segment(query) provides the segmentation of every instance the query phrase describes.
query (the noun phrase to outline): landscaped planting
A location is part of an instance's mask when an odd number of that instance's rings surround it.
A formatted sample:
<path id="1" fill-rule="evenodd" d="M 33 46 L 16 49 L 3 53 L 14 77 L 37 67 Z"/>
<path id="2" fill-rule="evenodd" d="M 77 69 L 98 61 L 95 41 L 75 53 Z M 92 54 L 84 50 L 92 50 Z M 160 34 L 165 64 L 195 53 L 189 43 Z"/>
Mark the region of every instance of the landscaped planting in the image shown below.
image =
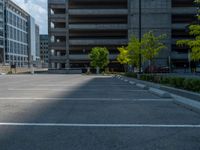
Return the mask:
<path id="1" fill-rule="evenodd" d="M 174 87 L 195 92 L 200 92 L 200 79 L 195 78 L 191 78 L 177 77 L 165 76 L 153 74 L 142 74 L 144 75 L 140 75 L 140 80 L 141 80 L 157 83 L 166 85 Z M 129 73 L 128 73 L 124 75 L 127 75 L 125 76 L 137 78 L 137 75 Z"/>

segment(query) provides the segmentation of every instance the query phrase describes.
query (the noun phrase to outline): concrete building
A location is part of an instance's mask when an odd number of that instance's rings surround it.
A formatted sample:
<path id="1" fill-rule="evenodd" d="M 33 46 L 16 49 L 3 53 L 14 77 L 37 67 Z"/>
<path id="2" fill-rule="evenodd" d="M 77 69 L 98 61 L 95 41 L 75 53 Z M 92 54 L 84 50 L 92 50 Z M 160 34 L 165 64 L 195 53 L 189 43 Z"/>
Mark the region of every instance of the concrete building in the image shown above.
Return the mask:
<path id="1" fill-rule="evenodd" d="M 36 23 L 35 28 L 35 40 L 36 44 L 35 42 L 36 46 L 36 62 L 40 64 L 40 30 L 38 25 Z"/>
<path id="2" fill-rule="evenodd" d="M 5 49 L 4 44 L 4 34 L 5 36 L 4 29 L 4 0 L 0 0 L 0 64 L 5 62 L 4 57 L 5 59 L 4 47 Z"/>
<path id="3" fill-rule="evenodd" d="M 35 20 L 33 17 L 29 16 L 29 25 L 28 23 L 29 31 L 29 67 L 32 63 L 35 66 L 39 66 L 40 64 L 40 47 L 39 38 L 40 40 L 39 33 L 39 27 L 40 26 L 36 25 Z"/>
<path id="4" fill-rule="evenodd" d="M 126 45 L 132 34 L 139 35 L 139 0 L 48 0 L 48 10 L 49 42 L 49 49 L 50 53 L 49 64 L 49 68 L 53 69 L 76 68 L 86 68 L 89 64 L 88 54 L 93 47 L 98 46 L 106 46 L 110 51 L 110 68 L 114 69 L 119 71 L 121 69 L 119 64 L 117 63 L 116 58 L 118 54 L 116 47 Z M 142 0 L 142 34 L 151 30 L 152 30 L 157 34 L 167 34 L 167 39 L 164 41 L 167 47 L 166 49 L 162 51 L 156 61 L 158 66 L 168 66 L 172 62 L 174 66 L 179 65 L 175 62 L 185 56 L 180 53 L 176 53 L 177 47 L 174 46 L 175 40 L 183 38 L 187 38 L 187 36 L 181 36 L 183 33 L 186 34 L 185 27 L 190 23 L 190 20 L 185 19 L 186 22 L 180 21 L 177 25 L 176 21 L 181 19 L 180 17 L 186 15 L 188 19 L 196 13 L 196 9 L 193 5 L 192 0 Z M 182 34 L 179 36 L 175 31 L 174 28 L 182 28 Z M 186 56 L 188 52 L 184 51 L 184 55 Z M 184 62 L 188 62 L 188 60 L 183 58 Z M 175 32 L 177 37 L 175 37 Z"/>
<path id="5" fill-rule="evenodd" d="M 5 38 L 5 42 L 6 46 L 5 51 L 5 56 L 6 54 L 5 61 L 6 63 L 11 65 L 15 65 L 19 67 L 24 67 L 28 66 L 28 44 L 29 46 L 28 39 L 29 35 L 28 34 L 28 25 L 27 27 L 28 22 L 29 14 L 22 9 L 10 0 L 6 0 L 5 3 L 5 27 L 6 31 Z"/>
<path id="6" fill-rule="evenodd" d="M 35 23 L 34 18 L 30 19 L 31 17 L 27 12 L 22 9 L 16 4 L 10 0 L 0 0 L 0 63 L 2 63 L 8 65 L 15 65 L 18 67 L 28 67 L 30 63 L 31 58 L 30 55 L 34 51 L 35 59 L 39 61 L 40 54 L 39 56 L 40 51 L 39 44 L 39 28 Z M 34 32 L 31 31 L 34 30 Z M 34 50 L 33 49 L 34 46 Z"/>
<path id="7" fill-rule="evenodd" d="M 40 55 L 42 66 L 42 67 L 47 68 L 48 68 L 49 58 L 48 42 L 48 35 L 40 35 Z"/>
<path id="8" fill-rule="evenodd" d="M 171 58 L 172 66 L 174 66 L 174 69 L 179 69 L 184 68 L 184 66 L 188 68 L 193 67 L 192 64 L 193 64 L 190 59 L 189 49 L 186 47 L 180 47 L 176 45 L 176 41 L 182 39 L 189 39 L 193 38 L 193 37 L 189 35 L 188 30 L 189 32 L 188 27 L 190 24 L 197 23 L 197 19 L 196 15 L 197 13 L 197 9 L 193 2 L 193 0 L 173 0 L 171 6 L 172 4 L 171 19 L 172 19 L 171 22 L 171 43 L 172 41 L 171 47 L 172 45 L 171 54 Z"/>

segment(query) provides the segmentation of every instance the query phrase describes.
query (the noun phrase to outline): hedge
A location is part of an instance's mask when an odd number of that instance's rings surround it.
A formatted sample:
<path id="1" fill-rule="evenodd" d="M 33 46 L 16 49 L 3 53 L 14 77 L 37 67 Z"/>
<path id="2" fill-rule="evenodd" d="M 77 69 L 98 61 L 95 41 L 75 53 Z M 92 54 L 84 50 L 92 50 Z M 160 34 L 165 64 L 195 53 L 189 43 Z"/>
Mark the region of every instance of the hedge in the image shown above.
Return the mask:
<path id="1" fill-rule="evenodd" d="M 200 92 L 200 79 L 191 78 L 177 77 L 169 77 L 158 75 L 141 75 L 140 78 L 142 80 L 158 83 L 167 85 L 178 88 L 187 90 L 195 92 Z"/>
<path id="2" fill-rule="evenodd" d="M 140 75 L 140 80 L 141 80 L 157 83 L 166 85 L 181 89 L 187 90 L 195 92 L 200 92 L 200 79 L 194 78 L 175 77 L 172 77 L 152 74 L 151 75 L 149 74 L 142 74 L 144 75 Z M 131 77 L 137 78 L 137 74 L 129 73 L 130 74 L 125 74 L 126 76 Z"/>
<path id="3" fill-rule="evenodd" d="M 125 73 L 125 76 L 135 78 L 137 78 L 137 73 L 127 73 L 129 72 Z"/>

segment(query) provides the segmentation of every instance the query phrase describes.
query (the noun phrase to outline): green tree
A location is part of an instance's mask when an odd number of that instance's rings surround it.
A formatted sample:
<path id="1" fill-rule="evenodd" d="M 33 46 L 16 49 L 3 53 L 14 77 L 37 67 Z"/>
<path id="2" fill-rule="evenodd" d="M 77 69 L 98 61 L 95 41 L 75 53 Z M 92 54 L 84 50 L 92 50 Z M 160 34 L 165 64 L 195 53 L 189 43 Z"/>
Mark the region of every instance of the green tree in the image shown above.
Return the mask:
<path id="1" fill-rule="evenodd" d="M 126 69 L 128 64 L 130 63 L 129 55 L 128 48 L 123 46 L 116 49 L 120 50 L 119 51 L 119 55 L 117 56 L 117 60 L 120 64 L 124 65 L 124 69 L 126 73 L 127 69 Z"/>
<path id="2" fill-rule="evenodd" d="M 190 25 L 189 28 L 189 34 L 192 36 L 194 36 L 194 39 L 188 39 L 176 41 L 178 42 L 176 44 L 180 46 L 188 46 L 191 50 L 191 60 L 195 61 L 199 61 L 200 59 L 200 25 L 198 24 L 192 24 L 194 25 Z M 195 0 L 194 2 L 198 4 L 200 4 L 200 0 Z M 198 16 L 198 20 L 200 20 L 200 16 L 198 15 L 196 16 Z M 199 10 L 198 14 L 200 13 L 200 12 Z"/>
<path id="3" fill-rule="evenodd" d="M 109 63 L 109 52 L 107 48 L 103 47 L 94 47 L 89 55 L 89 56 L 91 60 L 91 66 L 97 69 L 97 74 L 99 74 L 99 69 L 104 69 Z"/>
<path id="4" fill-rule="evenodd" d="M 128 44 L 128 50 L 130 62 L 128 63 L 130 64 L 138 68 L 139 68 L 139 58 L 141 51 L 141 44 L 139 40 L 136 36 L 133 35 L 130 40 Z"/>
<path id="5" fill-rule="evenodd" d="M 117 59 L 119 63 L 125 65 L 123 66 L 131 65 L 135 67 L 139 67 L 139 61 L 140 47 L 140 43 L 138 39 L 135 35 L 133 35 L 130 40 L 127 47 L 125 47 L 123 46 L 118 48 L 118 49 L 120 53 L 117 58 Z"/>
<path id="6" fill-rule="evenodd" d="M 194 36 L 196 38 L 189 40 L 190 39 L 186 40 L 188 39 L 184 40 L 181 40 L 177 41 L 177 45 L 182 46 L 188 46 L 191 50 L 191 59 L 195 61 L 196 61 L 200 60 L 200 25 L 191 25 L 190 27 L 189 25 L 189 30 L 190 30 L 189 34 Z"/>
<path id="7" fill-rule="evenodd" d="M 143 58 L 148 61 L 149 61 L 149 65 L 151 66 L 152 62 L 156 56 L 158 56 L 160 51 L 165 48 L 166 48 L 165 44 L 162 41 L 165 39 L 166 35 L 164 34 L 159 36 L 155 36 L 153 32 L 151 31 L 148 32 L 143 35 L 143 36 L 141 44 L 143 46 L 141 46 Z"/>

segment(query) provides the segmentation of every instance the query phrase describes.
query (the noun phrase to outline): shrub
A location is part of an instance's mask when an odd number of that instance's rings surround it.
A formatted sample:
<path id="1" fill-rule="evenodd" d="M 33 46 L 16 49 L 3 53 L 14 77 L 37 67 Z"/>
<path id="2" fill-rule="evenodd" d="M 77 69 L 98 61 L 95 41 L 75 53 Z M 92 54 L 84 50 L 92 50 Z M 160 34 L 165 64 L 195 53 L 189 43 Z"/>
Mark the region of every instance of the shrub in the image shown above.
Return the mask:
<path id="1" fill-rule="evenodd" d="M 184 89 L 196 92 L 200 92 L 200 80 L 198 79 L 186 79 L 184 82 Z"/>
<path id="2" fill-rule="evenodd" d="M 200 79 L 187 78 L 181 77 L 170 77 L 158 75 L 143 74 L 139 76 L 141 80 L 153 82 L 167 85 L 178 88 L 187 90 L 195 92 L 200 92 Z M 137 78 L 137 74 L 133 73 L 126 73 L 126 76 Z"/>
<path id="3" fill-rule="evenodd" d="M 124 76 L 135 78 L 137 78 L 137 73 L 134 73 L 128 72 L 124 74 L 126 75 Z"/>
<path id="4" fill-rule="evenodd" d="M 169 84 L 169 82 L 170 78 L 168 77 L 162 77 L 160 83 L 163 84 Z"/>
<path id="5" fill-rule="evenodd" d="M 14 72 L 10 71 L 6 74 L 14 74 L 12 73 Z"/>

